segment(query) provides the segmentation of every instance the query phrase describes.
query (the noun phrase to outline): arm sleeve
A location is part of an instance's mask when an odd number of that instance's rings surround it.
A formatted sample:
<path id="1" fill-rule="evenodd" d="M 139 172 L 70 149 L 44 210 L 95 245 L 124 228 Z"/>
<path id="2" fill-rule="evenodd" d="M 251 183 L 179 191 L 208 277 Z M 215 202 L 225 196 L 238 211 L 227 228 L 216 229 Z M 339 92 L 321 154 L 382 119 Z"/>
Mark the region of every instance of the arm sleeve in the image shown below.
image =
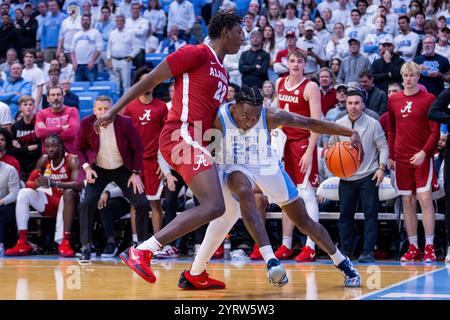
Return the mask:
<path id="1" fill-rule="evenodd" d="M 450 115 L 447 113 L 445 111 L 450 104 L 450 88 L 445 90 L 437 97 L 437 98 L 433 103 L 430 108 L 428 114 L 428 118 L 431 120 L 442 123 L 446 124 L 450 124 Z"/>
<path id="2" fill-rule="evenodd" d="M 187 72 L 200 66 L 206 61 L 207 57 L 206 47 L 202 45 L 186 45 L 169 55 L 166 59 L 166 61 L 173 76 L 175 77 L 182 74 Z"/>
<path id="3" fill-rule="evenodd" d="M 440 136 L 440 127 L 439 123 L 431 120 L 428 121 L 428 122 L 431 133 L 427 140 L 427 141 L 423 149 L 424 150 L 428 157 L 433 158 L 434 154 L 436 150 L 437 146 Z M 434 95 L 431 99 L 430 97 L 429 105 L 433 105 L 432 104 L 435 100 Z"/>
<path id="4" fill-rule="evenodd" d="M 40 128 L 38 125 L 38 123 L 44 123 L 45 125 L 44 118 L 45 116 L 41 113 L 43 112 L 38 112 L 36 117 L 35 132 L 36 136 L 41 139 L 46 137 L 51 134 L 56 133 L 54 134 L 59 134 L 62 130 L 62 128 L 56 128 L 58 127 L 50 128 L 46 127 Z"/>
<path id="5" fill-rule="evenodd" d="M 246 60 L 247 58 L 248 52 L 244 52 L 241 56 L 239 60 L 239 72 L 243 74 L 246 73 L 254 72 L 256 69 L 255 65 L 253 64 L 248 64 Z"/>
<path id="6" fill-rule="evenodd" d="M 332 58 L 336 55 L 337 51 L 337 46 L 335 46 L 333 42 L 331 40 L 327 43 L 326 50 L 326 57 L 328 60 L 332 60 Z"/>
<path id="7" fill-rule="evenodd" d="M 76 142 L 76 148 L 77 152 L 76 152 L 80 162 L 81 167 L 82 166 L 86 163 L 90 165 L 87 154 L 86 152 L 89 147 L 89 143 L 87 137 L 88 136 L 83 133 L 87 131 L 82 129 L 85 127 L 87 122 L 83 121 L 81 123 L 80 129 L 77 135 Z"/>
<path id="8" fill-rule="evenodd" d="M 374 136 L 374 141 L 376 145 L 379 152 L 379 163 L 387 165 L 388 160 L 389 156 L 389 149 L 385 134 L 382 128 L 380 123 L 377 121 L 375 121 Z"/>
<path id="9" fill-rule="evenodd" d="M 17 104 L 21 96 L 26 95 L 30 95 L 31 97 L 32 87 L 32 83 L 27 81 L 20 89 L 20 94 L 16 94 L 12 97 L 10 101 Z"/>
<path id="10" fill-rule="evenodd" d="M 389 158 L 393 160 L 395 160 L 394 147 L 396 133 L 396 129 L 395 114 L 391 106 L 391 103 L 388 99 L 388 103 L 389 121 L 390 121 L 389 126 L 388 144 L 389 148 Z"/>
<path id="11" fill-rule="evenodd" d="M 71 109 L 68 122 L 69 128 L 65 130 L 63 130 L 60 134 L 61 139 L 64 141 L 73 139 L 76 135 L 79 129 L 80 124 L 79 121 L 79 117 L 77 109 L 73 107 L 70 107 Z"/>
<path id="12" fill-rule="evenodd" d="M 36 189 L 37 189 L 37 184 L 36 186 L 35 180 L 38 179 L 36 178 L 42 174 L 37 170 L 33 170 L 30 175 L 25 185 L 26 185 L 27 188 Z"/>

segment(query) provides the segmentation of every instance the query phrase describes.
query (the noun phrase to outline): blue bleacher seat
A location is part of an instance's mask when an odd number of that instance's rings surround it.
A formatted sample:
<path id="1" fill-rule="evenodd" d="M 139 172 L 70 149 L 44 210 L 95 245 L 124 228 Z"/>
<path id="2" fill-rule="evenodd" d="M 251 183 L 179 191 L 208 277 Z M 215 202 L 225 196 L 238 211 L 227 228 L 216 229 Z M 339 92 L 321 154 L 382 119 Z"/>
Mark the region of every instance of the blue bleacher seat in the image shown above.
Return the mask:
<path id="1" fill-rule="evenodd" d="M 110 79 L 109 73 L 106 71 L 102 71 L 104 72 L 99 72 L 97 76 L 97 81 L 106 81 Z"/>
<path id="2" fill-rule="evenodd" d="M 89 88 L 89 92 L 96 92 L 100 95 L 104 95 L 112 98 L 113 102 L 117 101 L 118 97 L 117 96 L 117 84 L 112 81 L 94 81 L 92 85 Z"/>
<path id="3" fill-rule="evenodd" d="M 93 104 L 95 100 L 99 95 L 99 93 L 97 92 L 76 92 L 76 93 L 79 98 L 79 111 L 80 119 L 83 119 L 93 113 L 92 108 L 93 110 Z"/>
<path id="4" fill-rule="evenodd" d="M 146 63 L 151 65 L 153 68 L 157 66 L 166 56 L 167 58 L 167 54 L 163 53 L 152 53 L 150 54 L 146 54 L 145 59 Z"/>
<path id="5" fill-rule="evenodd" d="M 90 82 L 88 81 L 74 81 L 76 82 L 72 82 L 70 91 L 75 93 L 80 92 L 87 92 L 90 86 Z"/>

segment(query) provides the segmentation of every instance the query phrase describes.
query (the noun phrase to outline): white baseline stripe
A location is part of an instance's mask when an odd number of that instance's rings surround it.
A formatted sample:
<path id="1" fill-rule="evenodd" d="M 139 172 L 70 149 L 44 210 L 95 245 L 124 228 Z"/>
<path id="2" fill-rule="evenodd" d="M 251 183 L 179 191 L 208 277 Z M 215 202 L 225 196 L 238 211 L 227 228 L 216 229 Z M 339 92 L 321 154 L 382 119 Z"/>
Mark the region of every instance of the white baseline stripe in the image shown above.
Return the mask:
<path id="1" fill-rule="evenodd" d="M 384 288 L 358 297 L 353 300 L 361 300 L 384 291 L 386 291 L 390 289 L 406 283 L 434 273 L 440 271 L 447 268 L 443 267 L 429 272 L 427 272 L 422 274 L 414 277 L 413 278 L 409 278 L 403 281 L 395 283 L 389 286 Z"/>
<path id="2" fill-rule="evenodd" d="M 450 294 L 425 294 L 415 293 L 401 292 L 397 292 L 395 293 L 389 293 L 382 296 L 382 298 L 421 298 L 425 299 L 429 298 L 442 299 L 450 299 Z"/>

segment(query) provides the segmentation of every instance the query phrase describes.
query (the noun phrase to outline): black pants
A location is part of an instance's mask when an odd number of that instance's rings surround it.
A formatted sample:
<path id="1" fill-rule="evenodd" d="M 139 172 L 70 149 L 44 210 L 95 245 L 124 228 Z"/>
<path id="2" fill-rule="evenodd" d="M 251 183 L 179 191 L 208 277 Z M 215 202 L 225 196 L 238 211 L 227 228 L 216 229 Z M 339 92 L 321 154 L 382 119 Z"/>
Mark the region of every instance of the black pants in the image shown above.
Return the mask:
<path id="1" fill-rule="evenodd" d="M 98 201 L 105 187 L 111 182 L 115 182 L 122 190 L 125 198 L 127 198 L 130 204 L 136 208 L 136 226 L 138 239 L 140 242 L 146 240 L 149 236 L 149 213 L 150 207 L 147 199 L 145 193 L 138 194 L 133 192 L 132 186 L 127 186 L 128 180 L 131 176 L 131 172 L 123 166 L 117 169 L 111 170 L 106 170 L 94 165 L 93 168 L 96 172 L 98 176 L 93 184 L 88 184 L 85 190 L 85 196 L 80 205 L 80 242 L 84 245 L 88 244 L 92 242 L 92 233 L 94 220 Z"/>
<path id="2" fill-rule="evenodd" d="M 145 49 L 140 49 L 140 51 L 137 56 L 133 59 L 133 64 L 136 68 L 136 70 L 145 65 Z"/>
<path id="3" fill-rule="evenodd" d="M 358 196 L 361 200 L 365 218 L 364 227 L 364 244 L 362 254 L 373 253 L 377 238 L 379 200 L 377 182 L 372 180 L 372 173 L 368 176 L 357 181 L 345 181 L 341 179 L 339 185 L 340 217 L 338 222 L 339 228 L 340 239 L 342 246 L 342 251 L 347 254 L 351 254 L 353 249 L 354 217 L 357 207 Z"/>
<path id="4" fill-rule="evenodd" d="M 0 243 L 4 243 L 4 239 L 7 225 L 14 222 L 15 218 L 15 203 L 11 203 L 11 204 L 0 206 Z"/>
<path id="5" fill-rule="evenodd" d="M 444 163 L 444 179 L 445 201 L 445 216 L 446 224 L 447 242 L 447 246 L 450 246 L 450 143 L 448 143 L 449 148 L 448 146 L 446 149 Z"/>
<path id="6" fill-rule="evenodd" d="M 178 205 L 178 195 L 183 187 L 187 186 L 183 179 L 181 175 L 179 175 L 175 170 L 171 170 L 172 175 L 178 179 L 175 183 L 175 191 L 170 191 L 166 186 L 165 191 L 165 206 L 164 225 L 166 225 L 172 221 L 176 217 Z M 204 225 L 194 231 L 194 242 L 199 245 L 203 240 L 206 231 L 207 225 Z M 194 196 L 194 201 L 196 206 L 200 205 L 198 201 Z"/>
<path id="7" fill-rule="evenodd" d="M 116 198 L 112 198 L 108 199 L 105 207 L 99 210 L 101 219 L 105 233 L 107 239 L 114 237 L 114 226 L 115 222 L 123 216 L 130 212 L 130 205 L 126 199 L 122 197 L 118 197 Z"/>

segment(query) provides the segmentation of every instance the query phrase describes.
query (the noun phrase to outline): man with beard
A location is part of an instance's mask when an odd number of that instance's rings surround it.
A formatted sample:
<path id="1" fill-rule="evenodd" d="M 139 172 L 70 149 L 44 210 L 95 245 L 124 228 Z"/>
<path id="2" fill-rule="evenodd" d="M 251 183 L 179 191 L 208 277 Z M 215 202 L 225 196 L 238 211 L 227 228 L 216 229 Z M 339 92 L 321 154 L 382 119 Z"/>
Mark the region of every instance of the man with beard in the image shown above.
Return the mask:
<path id="1" fill-rule="evenodd" d="M 75 154 L 75 144 L 76 136 L 79 126 L 79 115 L 76 108 L 63 105 L 63 90 L 59 87 L 51 87 L 48 93 L 47 100 L 50 107 L 37 112 L 35 129 L 36 135 L 43 142 L 48 135 L 53 134 L 58 134 L 63 142 L 66 150 L 71 153 Z"/>

